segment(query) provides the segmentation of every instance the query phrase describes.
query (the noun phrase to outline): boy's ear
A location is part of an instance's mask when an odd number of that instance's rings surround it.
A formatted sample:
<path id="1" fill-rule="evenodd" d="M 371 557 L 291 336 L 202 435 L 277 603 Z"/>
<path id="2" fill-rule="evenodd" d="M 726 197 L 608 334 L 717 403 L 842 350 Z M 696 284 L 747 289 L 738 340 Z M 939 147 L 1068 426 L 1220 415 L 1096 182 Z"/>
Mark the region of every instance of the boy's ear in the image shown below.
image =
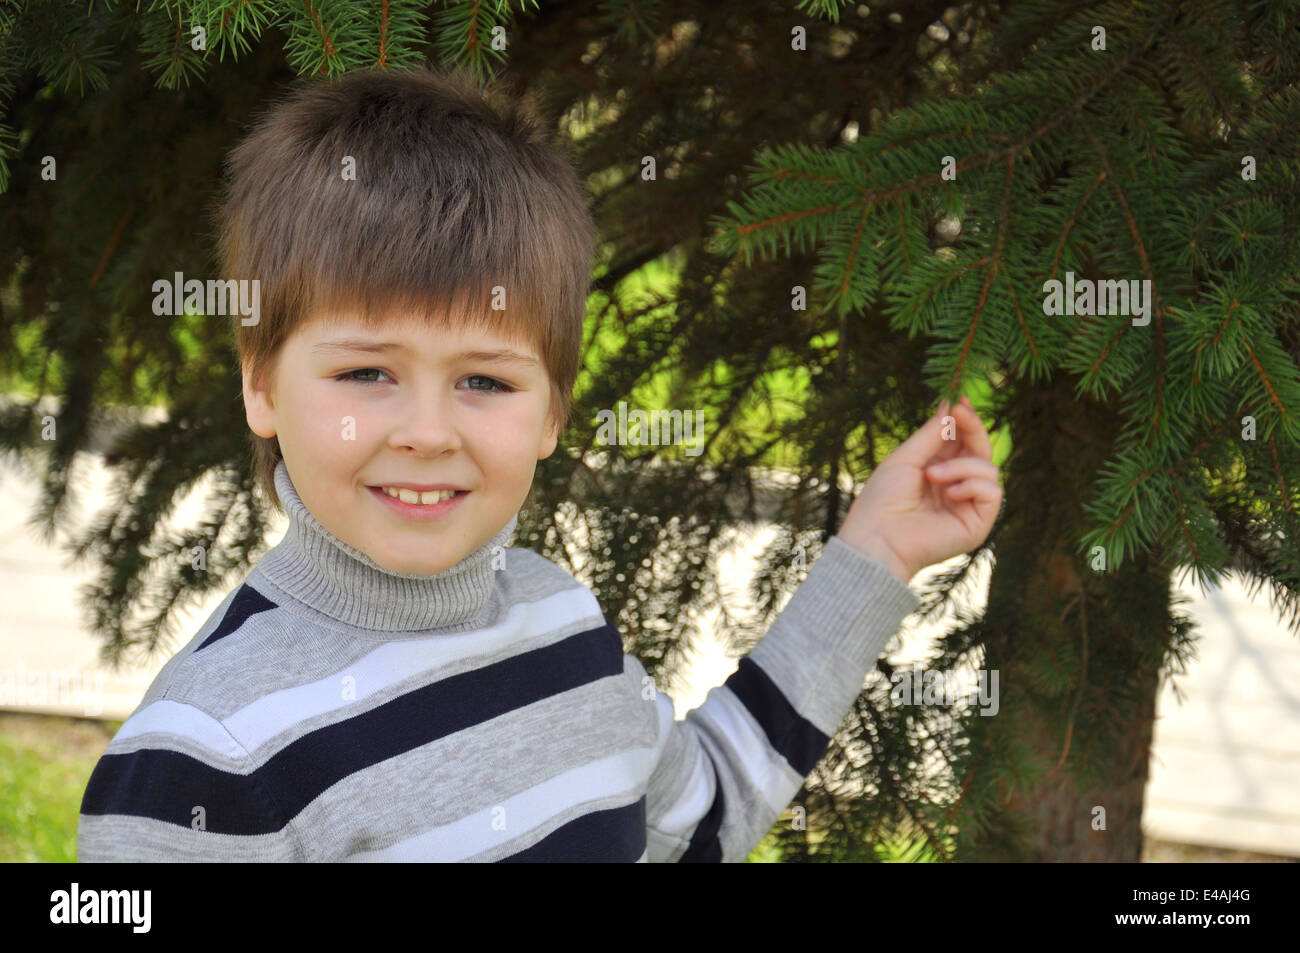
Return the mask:
<path id="1" fill-rule="evenodd" d="M 559 442 L 559 425 L 555 420 L 546 419 L 546 432 L 542 434 L 542 442 L 537 451 L 537 460 L 544 460 L 555 452 L 555 447 Z"/>
<path id="2" fill-rule="evenodd" d="M 538 460 L 548 458 L 556 449 L 558 442 L 558 437 L 559 423 L 548 414 L 547 427 L 543 434 L 539 450 Z"/>
<path id="3" fill-rule="evenodd" d="M 259 437 L 270 438 L 277 436 L 274 408 L 267 393 L 254 384 L 251 374 L 251 367 L 246 363 L 243 367 L 243 398 L 246 410 L 246 419 L 251 430 Z"/>

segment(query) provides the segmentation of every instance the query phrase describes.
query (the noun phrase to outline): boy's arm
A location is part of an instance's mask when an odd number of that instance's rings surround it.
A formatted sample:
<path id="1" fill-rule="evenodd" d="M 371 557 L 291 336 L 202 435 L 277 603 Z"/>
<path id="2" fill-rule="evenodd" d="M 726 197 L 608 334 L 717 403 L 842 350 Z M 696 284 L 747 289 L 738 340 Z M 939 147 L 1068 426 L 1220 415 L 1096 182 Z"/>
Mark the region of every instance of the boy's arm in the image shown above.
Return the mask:
<path id="1" fill-rule="evenodd" d="M 218 720 L 194 706 L 163 698 L 135 712 L 122 726 L 95 767 L 83 797 L 78 823 L 78 862 L 241 862 L 300 861 L 304 859 L 289 824 L 254 769 L 250 755 Z"/>
<path id="2" fill-rule="evenodd" d="M 655 690 L 658 724 L 654 767 L 647 793 L 648 858 L 651 862 L 744 861 L 800 789 L 861 689 L 866 675 L 901 621 L 920 605 L 916 594 L 881 564 L 834 535 L 759 644 L 740 663 L 738 670 L 681 721 L 675 721 L 670 697 Z M 629 673 L 640 685 L 646 673 L 638 661 L 630 657 Z"/>

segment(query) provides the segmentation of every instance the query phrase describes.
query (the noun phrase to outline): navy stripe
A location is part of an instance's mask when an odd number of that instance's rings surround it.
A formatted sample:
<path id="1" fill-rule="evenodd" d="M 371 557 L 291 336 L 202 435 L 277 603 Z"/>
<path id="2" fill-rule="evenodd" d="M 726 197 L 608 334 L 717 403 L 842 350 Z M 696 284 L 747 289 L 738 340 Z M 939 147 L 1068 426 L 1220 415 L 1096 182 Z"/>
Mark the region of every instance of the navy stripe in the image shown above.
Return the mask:
<path id="1" fill-rule="evenodd" d="M 810 773 L 829 745 L 830 738 L 800 714 L 762 668 L 745 655 L 740 659 L 738 669 L 725 683 L 751 714 L 764 732 L 770 744 L 799 775 L 805 776 Z M 725 813 L 725 800 L 722 785 L 717 783 L 713 804 L 692 833 L 690 846 L 679 859 L 679 863 L 706 862 L 720 862 L 723 854 L 718 831 Z"/>
<path id="2" fill-rule="evenodd" d="M 772 746 L 801 777 L 811 772 L 827 749 L 830 738 L 797 711 L 763 669 L 746 655 L 741 658 L 736 672 L 726 681 L 726 685 L 744 705 L 762 728 Z"/>
<path id="3" fill-rule="evenodd" d="M 276 604 L 245 583 L 240 586 L 219 625 L 195 651 L 200 651 L 220 639 L 238 630 L 250 616 L 277 608 Z"/>
<path id="4" fill-rule="evenodd" d="M 292 817 L 328 788 L 357 771 L 526 706 L 623 671 L 621 642 L 607 622 L 597 628 L 578 633 L 560 642 L 443 679 L 400 696 L 379 707 L 336 724 L 325 726 L 285 747 L 261 769 L 278 791 L 285 791 L 285 808 Z"/>
<path id="5" fill-rule="evenodd" d="M 617 863 L 636 862 L 646 850 L 646 799 L 643 795 L 637 802 L 622 807 L 596 811 L 571 820 L 532 846 L 502 859 L 497 862 L 612 862 Z"/>
<path id="6" fill-rule="evenodd" d="M 271 801 L 254 776 L 245 776 L 213 768 L 183 753 L 156 749 L 148 749 L 126 754 L 104 754 L 96 765 L 87 786 L 80 811 L 84 815 L 120 814 L 141 816 L 190 828 L 199 816 L 195 808 L 202 808 L 203 829 L 217 833 L 253 835 L 277 831 L 284 827 L 285 819 L 274 812 Z"/>
<path id="7" fill-rule="evenodd" d="M 103 756 L 93 773 L 81 808 L 84 814 L 129 814 L 189 825 L 193 804 L 207 807 L 207 830 L 232 834 L 264 834 L 281 830 L 286 819 L 247 806 L 271 803 L 265 789 L 273 789 L 286 818 L 292 818 L 328 788 L 357 771 L 533 703 L 607 677 L 624 674 L 621 637 L 606 621 L 601 626 L 576 634 L 560 642 L 432 683 L 336 724 L 324 726 L 286 746 L 250 776 L 217 769 L 185 754 L 157 749 Z"/>

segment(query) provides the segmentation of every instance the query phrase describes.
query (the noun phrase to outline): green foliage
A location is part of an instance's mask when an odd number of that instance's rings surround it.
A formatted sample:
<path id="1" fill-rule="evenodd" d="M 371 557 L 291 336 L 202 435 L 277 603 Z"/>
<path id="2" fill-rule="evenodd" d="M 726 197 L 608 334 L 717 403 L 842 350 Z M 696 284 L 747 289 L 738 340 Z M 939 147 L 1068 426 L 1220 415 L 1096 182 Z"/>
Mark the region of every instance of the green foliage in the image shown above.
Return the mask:
<path id="1" fill-rule="evenodd" d="M 1195 456 L 1236 457 L 1273 518 L 1253 531 L 1295 538 L 1295 480 L 1300 471 L 1300 380 L 1296 338 L 1300 159 L 1281 133 L 1300 127 L 1300 91 L 1276 75 L 1268 86 L 1244 82 L 1239 58 L 1220 37 L 1202 70 L 1189 70 L 1185 51 L 1217 35 L 1204 18 L 1172 17 L 1166 5 L 1140 4 L 1135 10 L 1081 11 L 1046 33 L 1012 73 L 1003 73 L 968 97 L 923 102 L 893 114 L 850 146 L 772 145 L 757 157 L 743 202 L 728 202 L 729 216 L 716 218 L 718 250 L 743 257 L 818 249 L 815 294 L 826 309 L 859 314 L 884 296 L 892 328 L 933 338 L 924 367 L 927 385 L 953 397 L 967 380 L 1007 372 L 1006 392 L 1056 374 L 1069 373 L 1084 397 L 1121 406 L 1126 424 L 1087 508 L 1094 524 L 1076 542 L 1081 555 L 1100 545 L 1114 570 L 1138 551 L 1167 545 L 1204 580 L 1217 582 L 1233 560 L 1210 506 L 1207 470 L 1189 465 Z M 1081 278 L 1148 280 L 1153 291 L 1148 325 L 1133 325 L 1123 316 L 1048 316 L 1041 305 L 1047 279 L 1063 279 L 1067 271 Z M 1248 25 L 1258 61 L 1284 55 L 1293 63 L 1293 19 L 1262 16 Z M 945 256 L 930 253 L 928 239 L 938 198 L 961 219 L 962 237 Z M 1168 86 L 1185 106 L 1178 124 L 1167 118 L 1157 75 L 1174 77 Z M 1030 15 L 1056 5 L 1026 3 L 1003 28 L 1010 37 L 1029 29 Z M 1280 556 L 1257 576 L 1300 577 L 1300 556 Z M 1085 41 L 1092 23 L 1111 23 L 1111 47 L 1102 55 Z M 1258 422 L 1258 440 L 1238 439 L 1245 414 Z M 1256 155 L 1259 179 L 1242 178 L 1242 156 Z M 956 178 L 942 175 L 944 161 L 955 162 Z M 1285 598 L 1290 611 L 1300 611 L 1295 592 Z"/>
<path id="2" fill-rule="evenodd" d="M 219 62 L 249 53 L 270 28 L 282 32 L 287 62 L 298 76 L 337 75 L 365 68 L 407 68 L 425 62 L 424 46 L 430 34 L 428 4 L 401 0 L 379 4 L 354 0 L 316 0 L 304 3 L 281 0 L 151 0 L 147 7 L 119 5 L 112 0 L 91 0 L 85 18 L 77 19 L 59 0 L 5 0 L 0 5 L 0 104 L 9 105 L 15 92 L 13 79 L 29 70 L 62 93 L 75 91 L 79 96 L 107 88 L 110 73 L 122 67 L 112 48 L 115 35 L 125 31 L 137 36 L 139 62 L 160 89 L 179 89 L 204 80 L 214 59 Z M 494 48 L 494 30 L 513 26 L 515 12 L 506 0 L 487 2 L 445 2 L 433 22 L 434 43 L 440 57 L 484 77 L 492 75 L 506 62 L 506 51 Z M 17 138 L 11 125 L 0 122 L 0 193 L 8 189 L 10 159 L 17 153 Z M 520 0 L 519 11 L 537 7 L 537 0 Z"/>

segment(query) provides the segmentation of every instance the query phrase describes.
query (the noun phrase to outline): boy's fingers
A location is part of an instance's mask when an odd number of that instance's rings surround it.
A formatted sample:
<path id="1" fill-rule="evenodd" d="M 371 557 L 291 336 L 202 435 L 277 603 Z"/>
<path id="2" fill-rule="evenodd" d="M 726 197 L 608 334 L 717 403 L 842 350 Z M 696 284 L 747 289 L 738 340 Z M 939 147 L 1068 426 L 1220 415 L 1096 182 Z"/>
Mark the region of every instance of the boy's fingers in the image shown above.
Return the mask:
<path id="1" fill-rule="evenodd" d="M 996 482 L 999 474 L 998 468 L 990 461 L 974 456 L 961 456 L 934 463 L 926 467 L 927 473 L 943 481 L 972 478 L 982 478 Z"/>
<path id="2" fill-rule="evenodd" d="M 978 476 L 997 481 L 998 470 L 997 465 L 990 460 L 985 460 L 976 456 L 953 456 L 945 460 L 938 460 L 926 466 L 926 472 L 943 477 L 945 481 L 950 478 Z"/>
<path id="3" fill-rule="evenodd" d="M 953 414 L 958 427 L 961 439 L 972 454 L 985 460 L 991 460 L 992 453 L 991 440 L 977 412 L 968 404 L 958 404 Z"/>
<path id="4" fill-rule="evenodd" d="M 923 425 L 897 448 L 889 457 L 896 462 L 922 468 L 946 446 L 951 446 L 955 441 L 945 441 L 942 435 L 944 424 L 944 417 L 951 412 L 946 401 L 941 401 L 935 414 Z"/>
<path id="5" fill-rule="evenodd" d="M 945 493 L 952 499 L 970 499 L 981 502 L 1000 502 L 1002 494 L 1001 488 L 996 483 L 982 479 L 967 479 L 955 484 L 950 485 L 945 488 Z"/>
<path id="6" fill-rule="evenodd" d="M 953 405 L 943 399 L 931 419 L 899 446 L 892 456 L 899 462 L 922 468 L 942 451 L 962 453 L 964 448 L 967 453 L 986 460 L 991 459 L 992 450 L 988 435 L 977 413 L 967 404 L 960 403 Z M 945 416 L 953 416 L 956 429 L 956 440 L 947 440 L 943 438 Z"/>

